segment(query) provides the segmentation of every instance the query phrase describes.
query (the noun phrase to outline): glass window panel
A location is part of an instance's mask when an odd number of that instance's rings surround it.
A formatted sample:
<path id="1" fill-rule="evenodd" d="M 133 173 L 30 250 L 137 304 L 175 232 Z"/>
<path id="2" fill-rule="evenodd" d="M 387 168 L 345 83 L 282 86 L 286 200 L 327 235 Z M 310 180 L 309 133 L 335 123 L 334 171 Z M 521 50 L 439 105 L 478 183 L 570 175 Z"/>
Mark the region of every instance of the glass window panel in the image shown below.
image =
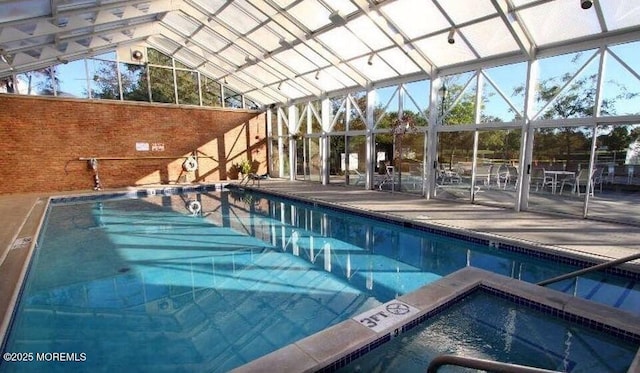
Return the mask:
<path id="1" fill-rule="evenodd" d="M 377 123 L 377 128 L 389 128 L 391 126 L 387 123 L 386 127 L 379 120 L 387 113 L 393 112 L 397 113 L 399 111 L 398 86 L 386 86 L 388 87 L 376 88 L 376 97 L 374 113 L 375 123 Z"/>
<path id="2" fill-rule="evenodd" d="M 484 70 L 484 72 L 487 76 L 507 98 L 511 104 L 508 108 L 509 113 L 498 115 L 505 121 L 510 121 L 523 116 L 524 108 L 524 89 L 526 77 L 527 63 L 518 63 L 495 67 Z M 490 104 L 487 104 L 487 108 L 491 111 L 496 111 L 492 109 Z M 486 84 L 492 84 L 486 81 Z"/>
<path id="3" fill-rule="evenodd" d="M 138 101 L 149 101 L 149 92 L 146 66 L 138 64 L 130 64 L 120 63 L 120 71 L 122 83 L 123 95 L 123 100 Z"/>
<path id="4" fill-rule="evenodd" d="M 591 150 L 592 136 L 592 127 L 576 127 L 539 128 L 534 131 L 531 179 L 529 193 L 529 209 L 534 210 L 570 214 L 582 217 L 583 211 L 584 194 L 574 193 L 575 179 L 583 169 L 588 171 Z"/>
<path id="5" fill-rule="evenodd" d="M 366 124 L 363 119 L 358 112 L 353 106 L 353 101 L 356 102 L 360 111 L 364 115 L 366 115 L 367 99 L 366 91 L 349 94 L 352 98 L 351 103 L 351 109 L 349 125 L 349 130 L 366 130 Z"/>
<path id="6" fill-rule="evenodd" d="M 184 13 L 180 12 L 170 12 L 163 16 L 162 21 L 171 26 L 177 31 L 185 36 L 192 35 L 196 30 L 199 26 L 199 22 L 192 19 Z"/>
<path id="7" fill-rule="evenodd" d="M 309 170 L 308 174 L 310 181 L 321 182 L 321 173 L 322 169 L 320 153 L 320 138 L 316 137 L 314 138 L 308 138 L 308 154 L 307 159 Z"/>
<path id="8" fill-rule="evenodd" d="M 475 82 L 475 78 L 473 73 L 465 73 L 457 75 L 446 77 L 445 82 L 447 90 L 444 99 L 439 103 L 440 109 L 440 117 L 444 113 L 443 125 L 473 124 L 475 121 L 476 97 L 477 89 Z M 473 77 L 474 81 L 467 85 L 470 77 Z"/>
<path id="9" fill-rule="evenodd" d="M 178 94 L 178 104 L 200 105 L 199 93 L 198 78 L 198 73 L 194 71 L 176 70 L 176 78 Z"/>
<path id="10" fill-rule="evenodd" d="M 201 74 L 202 94 L 203 106 L 218 107 L 222 107 L 221 94 L 221 87 L 219 83 L 212 79 Z"/>
<path id="11" fill-rule="evenodd" d="M 436 198 L 442 199 L 463 201 L 470 200 L 470 193 L 472 177 L 473 144 L 474 132 L 469 131 L 467 132 L 442 132 L 438 134 L 438 172 L 436 176 L 436 187 L 435 192 Z"/>
<path id="12" fill-rule="evenodd" d="M 429 80 L 423 80 L 404 84 L 403 88 L 405 91 L 405 96 L 403 104 L 403 111 L 411 113 L 416 117 L 417 122 L 416 125 L 421 126 L 426 126 L 428 115 L 427 109 L 429 104 L 429 100 L 431 85 Z"/>
<path id="13" fill-rule="evenodd" d="M 394 186 L 394 190 L 400 190 L 404 192 L 422 194 L 424 158 L 424 147 L 425 133 L 416 131 L 411 131 L 404 134 L 395 136 L 395 140 L 396 156 L 394 160 L 394 170 L 397 175 L 398 185 Z"/>
<path id="14" fill-rule="evenodd" d="M 66 64 L 60 64 L 56 66 L 56 68 L 58 75 L 57 88 L 58 92 L 58 96 L 88 98 L 88 84 L 85 66 L 85 59 L 73 61 Z"/>
<path id="15" fill-rule="evenodd" d="M 91 93 L 91 97 L 95 99 L 111 99 L 120 100 L 120 90 L 118 80 L 117 66 L 116 62 L 93 59 L 88 59 L 87 62 L 90 81 Z"/>
<path id="16" fill-rule="evenodd" d="M 640 114 L 640 80 L 636 69 L 630 70 L 617 59 L 620 58 L 627 66 L 634 61 L 622 58 L 626 54 L 619 53 L 617 49 L 614 53 L 607 53 L 604 74 L 602 94 L 602 101 L 600 109 L 601 116 L 618 115 L 629 115 Z"/>
<path id="17" fill-rule="evenodd" d="M 344 175 L 345 175 L 344 163 L 342 160 L 345 155 L 345 135 L 333 135 L 329 137 L 329 158 L 328 162 L 330 178 L 329 183 L 336 184 L 343 183 L 345 179 Z"/>
<path id="18" fill-rule="evenodd" d="M 115 51 L 111 51 L 93 57 L 93 59 L 107 60 L 110 61 L 116 61 L 117 57 L 117 55 Z"/>
<path id="19" fill-rule="evenodd" d="M 634 224 L 640 224 L 640 216 L 637 212 L 637 207 L 640 202 L 640 124 L 608 125 L 599 127 L 595 163 L 595 170 L 593 176 L 593 195 L 589 200 L 588 215 L 596 218 Z"/>
<path id="20" fill-rule="evenodd" d="M 546 119 L 555 118 L 555 119 L 589 117 L 594 115 L 594 110 L 598 76 L 598 59 L 596 58 L 590 62 L 588 66 L 573 81 L 569 86 L 565 88 L 544 112 L 540 118 Z M 540 86 L 539 94 L 543 97 L 550 97 L 559 91 L 557 89 L 572 77 L 566 75 L 560 78 L 560 85 L 552 85 L 548 82 Z M 604 101 L 603 105 L 608 104 Z"/>
<path id="21" fill-rule="evenodd" d="M 165 66 L 171 67 L 172 65 L 172 58 L 157 50 L 152 48 L 148 48 L 147 50 L 147 54 L 148 60 L 150 64 Z"/>
<path id="22" fill-rule="evenodd" d="M 175 96 L 173 70 L 168 68 L 153 67 L 149 67 L 151 91 L 151 98 L 152 102 L 172 103 L 176 103 Z"/>
<path id="23" fill-rule="evenodd" d="M 357 187 L 364 188 L 366 184 L 365 175 L 367 167 L 366 166 L 366 138 L 363 134 L 358 136 L 351 136 L 347 137 L 348 147 L 347 155 L 343 157 L 345 164 L 345 169 L 349 171 L 346 174 L 346 183 Z"/>
<path id="24" fill-rule="evenodd" d="M 331 122 L 333 125 L 330 132 L 342 131 L 346 130 L 345 118 L 346 102 L 345 103 L 346 97 L 342 96 L 338 97 L 334 97 L 330 99 L 331 103 Z"/>
<path id="25" fill-rule="evenodd" d="M 476 176 L 476 186 L 481 193 L 475 193 L 474 201 L 507 207 L 513 207 L 515 202 L 517 181 L 520 170 L 519 163 L 519 158 L 521 138 L 521 129 L 513 129 L 509 130 L 500 130 L 480 131 L 478 144 Z"/>
<path id="26" fill-rule="evenodd" d="M 576 73 L 588 60 L 593 55 L 593 51 L 582 52 L 560 55 L 538 60 L 538 74 L 537 89 L 534 105 L 535 113 L 539 113 L 542 108 L 557 94 L 559 89 L 569 80 L 573 77 Z M 552 118 L 556 114 L 548 113 Z"/>
<path id="27" fill-rule="evenodd" d="M 259 104 L 246 96 L 243 98 L 245 99 L 245 103 L 246 109 L 254 110 L 258 110 L 262 107 Z"/>
<path id="28" fill-rule="evenodd" d="M 242 95 L 236 92 L 225 86 L 224 88 L 223 86 L 224 96 L 224 107 L 231 108 L 242 108 Z"/>

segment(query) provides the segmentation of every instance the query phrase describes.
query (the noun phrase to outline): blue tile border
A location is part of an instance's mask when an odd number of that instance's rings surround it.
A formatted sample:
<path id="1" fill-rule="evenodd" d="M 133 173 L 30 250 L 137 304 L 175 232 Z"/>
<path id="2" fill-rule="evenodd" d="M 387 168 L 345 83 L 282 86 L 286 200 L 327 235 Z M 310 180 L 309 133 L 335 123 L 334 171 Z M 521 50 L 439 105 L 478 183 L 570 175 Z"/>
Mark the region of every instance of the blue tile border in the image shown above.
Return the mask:
<path id="1" fill-rule="evenodd" d="M 326 373 L 333 372 L 337 370 L 346 366 L 353 361 L 362 356 L 391 340 L 391 334 L 389 333 L 351 353 L 328 365 L 321 369 L 315 372 L 322 373 Z"/>

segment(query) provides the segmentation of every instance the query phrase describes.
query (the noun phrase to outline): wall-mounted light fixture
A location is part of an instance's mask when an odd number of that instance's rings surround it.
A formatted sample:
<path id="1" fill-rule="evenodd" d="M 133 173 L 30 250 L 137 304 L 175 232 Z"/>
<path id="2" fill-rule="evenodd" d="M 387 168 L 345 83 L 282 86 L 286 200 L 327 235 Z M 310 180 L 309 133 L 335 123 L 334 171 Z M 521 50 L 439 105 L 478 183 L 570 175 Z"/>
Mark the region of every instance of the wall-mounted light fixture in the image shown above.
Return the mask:
<path id="1" fill-rule="evenodd" d="M 455 33 L 455 28 L 452 28 L 449 33 L 448 35 L 448 39 L 447 40 L 449 44 L 454 44 L 455 42 L 455 37 L 454 39 Z"/>
<path id="2" fill-rule="evenodd" d="M 373 59 L 375 55 L 375 53 L 372 53 L 369 57 L 367 63 L 370 67 L 373 63 Z"/>
<path id="3" fill-rule="evenodd" d="M 142 51 L 138 50 L 133 50 L 131 54 L 132 58 L 137 61 L 141 61 L 142 60 L 144 56 Z"/>
<path id="4" fill-rule="evenodd" d="M 587 10 L 585 9 L 590 9 L 593 5 L 593 1 L 591 0 L 580 0 L 581 2 L 581 8 Z"/>

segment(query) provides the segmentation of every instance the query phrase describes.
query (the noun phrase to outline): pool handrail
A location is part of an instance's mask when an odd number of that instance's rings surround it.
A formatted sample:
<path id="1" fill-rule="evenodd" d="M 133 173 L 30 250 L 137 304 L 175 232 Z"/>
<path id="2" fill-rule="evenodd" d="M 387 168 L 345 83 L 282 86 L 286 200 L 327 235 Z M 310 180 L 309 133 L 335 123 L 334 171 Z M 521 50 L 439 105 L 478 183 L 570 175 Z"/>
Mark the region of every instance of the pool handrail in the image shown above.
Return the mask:
<path id="1" fill-rule="evenodd" d="M 447 354 L 443 354 L 434 358 L 430 363 L 427 370 L 427 373 L 437 373 L 439 368 L 445 365 L 451 365 L 500 373 L 560 373 L 559 371 L 551 370 L 515 364 L 483 359 Z"/>
<path id="2" fill-rule="evenodd" d="M 544 286 L 567 279 L 579 276 L 588 273 L 599 270 L 605 269 L 640 258 L 640 253 L 635 253 L 635 254 L 610 261 L 602 263 L 589 267 L 578 270 L 538 282 L 537 285 Z"/>

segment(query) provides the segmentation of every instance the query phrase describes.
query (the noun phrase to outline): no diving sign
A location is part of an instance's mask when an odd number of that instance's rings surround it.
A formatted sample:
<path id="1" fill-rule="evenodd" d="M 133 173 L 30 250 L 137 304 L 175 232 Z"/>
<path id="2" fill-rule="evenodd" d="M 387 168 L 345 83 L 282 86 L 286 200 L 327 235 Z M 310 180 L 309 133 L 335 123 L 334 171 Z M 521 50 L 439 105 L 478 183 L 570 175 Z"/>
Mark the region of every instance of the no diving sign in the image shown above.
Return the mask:
<path id="1" fill-rule="evenodd" d="M 352 318 L 356 321 L 376 332 L 376 333 L 388 329 L 420 311 L 416 308 L 398 300 L 393 300 Z"/>

